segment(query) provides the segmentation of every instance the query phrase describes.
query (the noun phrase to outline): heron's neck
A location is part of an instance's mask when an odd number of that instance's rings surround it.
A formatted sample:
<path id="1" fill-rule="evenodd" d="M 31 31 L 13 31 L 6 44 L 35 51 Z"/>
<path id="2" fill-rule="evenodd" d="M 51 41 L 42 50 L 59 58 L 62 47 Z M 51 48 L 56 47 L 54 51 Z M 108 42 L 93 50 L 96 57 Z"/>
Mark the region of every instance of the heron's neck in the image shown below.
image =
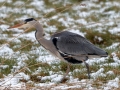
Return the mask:
<path id="1" fill-rule="evenodd" d="M 41 45 L 47 49 L 47 47 L 48 47 L 50 43 L 49 44 L 49 40 L 48 40 L 44 37 L 44 33 L 42 25 L 38 22 L 38 23 L 35 24 L 36 32 L 35 31 L 35 36 L 37 40 Z"/>
<path id="2" fill-rule="evenodd" d="M 44 35 L 44 33 L 42 25 L 38 22 L 35 24 L 36 32 L 36 40 L 37 38 L 37 37 L 42 38 Z"/>
<path id="3" fill-rule="evenodd" d="M 36 30 L 35 36 L 37 40 L 42 46 L 48 50 L 54 55 L 62 59 L 63 59 L 59 53 L 57 51 L 54 45 L 51 40 L 49 40 L 45 39 L 44 34 L 43 28 L 42 27 L 38 21 L 38 24 L 37 22 L 35 26 Z"/>

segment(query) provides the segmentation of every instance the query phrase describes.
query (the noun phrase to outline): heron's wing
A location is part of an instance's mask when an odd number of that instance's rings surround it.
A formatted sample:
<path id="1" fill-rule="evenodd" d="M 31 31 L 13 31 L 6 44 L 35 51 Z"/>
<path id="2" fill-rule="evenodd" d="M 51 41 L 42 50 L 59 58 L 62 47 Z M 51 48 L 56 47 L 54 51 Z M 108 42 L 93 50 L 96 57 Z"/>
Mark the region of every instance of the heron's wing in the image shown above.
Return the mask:
<path id="1" fill-rule="evenodd" d="M 87 55 L 85 56 L 92 55 L 103 56 L 107 56 L 107 53 L 103 50 L 97 47 L 90 42 L 85 38 L 77 34 L 66 31 L 64 32 L 63 32 L 53 35 L 52 38 L 54 44 L 59 51 L 60 52 L 64 54 L 76 56 L 76 58 L 79 56 L 84 55 L 82 56 Z"/>

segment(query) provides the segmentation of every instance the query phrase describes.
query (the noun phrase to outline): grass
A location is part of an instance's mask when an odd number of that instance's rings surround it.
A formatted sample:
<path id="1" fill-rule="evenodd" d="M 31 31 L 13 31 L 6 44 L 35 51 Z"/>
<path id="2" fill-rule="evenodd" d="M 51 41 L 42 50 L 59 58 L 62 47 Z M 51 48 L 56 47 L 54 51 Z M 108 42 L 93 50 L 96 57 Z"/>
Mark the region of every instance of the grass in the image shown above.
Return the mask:
<path id="1" fill-rule="evenodd" d="M 7 42 L 5 39 L 0 39 L 0 43 L 1 45 Z"/>
<path id="2" fill-rule="evenodd" d="M 10 74 L 12 69 L 14 68 L 12 67 L 17 65 L 17 61 L 16 63 L 15 59 L 7 59 L 0 57 L 0 65 L 7 66 L 4 68 L 1 67 L 0 69 L 1 73 L 0 74 L 0 78 L 1 78 L 5 77 L 3 76 L 6 75 Z"/>
<path id="3" fill-rule="evenodd" d="M 25 42 L 21 44 L 21 47 L 22 49 L 20 49 L 21 51 L 25 52 L 25 51 L 30 51 L 32 47 L 33 44 L 32 44 L 33 43 L 31 40 L 23 39 L 23 38 L 20 38 L 21 42 Z M 30 45 L 28 45 L 27 47 L 24 47 L 26 45 L 30 43 Z M 23 48 L 22 47 L 23 47 Z"/>
<path id="4" fill-rule="evenodd" d="M 96 31 L 94 27 L 94 29 L 87 29 L 83 28 L 82 32 L 83 31 L 87 34 L 85 35 L 87 39 L 88 39 L 94 44 L 96 44 L 104 47 L 109 46 L 114 42 L 119 42 L 120 40 L 120 36 L 118 35 L 112 34 L 106 30 L 103 30 L 103 32 Z M 95 36 L 103 38 L 102 39 L 100 42 L 98 38 L 95 38 Z M 107 36 L 106 37 L 106 35 L 107 35 Z"/>
<path id="5" fill-rule="evenodd" d="M 120 11 L 118 11 L 120 8 L 116 6 L 112 6 L 110 7 L 104 10 L 106 11 L 103 12 L 115 11 L 116 13 Z"/>
<path id="6" fill-rule="evenodd" d="M 53 19 L 51 19 L 48 23 L 48 25 L 52 26 L 56 25 L 56 26 L 58 29 L 58 31 L 64 30 L 66 28 L 62 23 L 57 21 Z"/>
<path id="7" fill-rule="evenodd" d="M 44 0 L 45 6 L 45 10 L 47 9 L 54 8 L 55 10 L 49 13 L 43 12 L 45 11 L 29 4 L 33 1 L 29 1 L 21 0 L 25 3 L 27 3 L 27 5 L 25 4 L 22 6 L 13 5 L 9 3 L 5 3 L 4 7 L 5 6 L 8 8 L 20 8 L 21 12 L 18 13 L 14 11 L 12 11 L 6 13 L 10 16 L 8 17 L 2 17 L 1 21 L 0 22 L 4 22 L 3 24 L 9 25 L 11 26 L 20 22 L 16 21 L 17 18 L 21 18 L 24 16 L 39 18 L 42 18 L 49 21 L 48 22 L 44 21 L 47 24 L 42 26 L 45 28 L 49 28 L 49 26 L 54 26 L 57 28 L 57 32 L 62 30 L 69 29 L 63 23 L 58 21 L 58 20 L 62 18 L 66 21 L 68 17 L 73 18 L 71 19 L 75 20 L 68 26 L 71 28 L 77 27 L 76 29 L 80 30 L 81 32 L 85 33 L 85 37 L 94 44 L 100 47 L 105 49 L 105 48 L 110 46 L 114 43 L 116 43 L 120 42 L 120 37 L 119 33 L 115 34 L 110 33 L 109 30 L 119 26 L 117 22 L 113 20 L 114 24 L 112 25 L 105 25 L 110 22 L 111 21 L 105 21 L 106 23 L 104 24 L 103 22 L 102 26 L 96 25 L 98 26 L 93 26 L 89 28 L 86 25 L 74 22 L 75 21 L 81 19 L 81 18 L 85 19 L 88 23 L 91 22 L 97 23 L 101 21 L 101 19 L 105 20 L 109 18 L 111 14 L 104 14 L 104 12 L 115 11 L 115 15 L 119 13 L 119 7 L 115 6 L 109 6 L 111 7 L 105 9 L 103 13 L 101 13 L 95 12 L 101 8 L 97 7 L 87 7 L 87 3 L 84 4 L 86 4 L 86 8 L 82 8 L 74 11 L 72 7 L 75 5 L 77 6 L 84 0 L 69 0 L 69 2 L 65 6 L 64 2 L 60 1 L 58 4 L 57 1 Z M 31 54 L 32 50 L 37 49 L 38 50 L 40 46 L 37 42 L 37 44 L 31 40 L 30 40 L 26 38 L 19 38 L 17 39 L 21 41 L 21 43 L 16 43 L 18 42 L 11 41 L 9 47 L 14 50 L 12 51 L 17 51 L 21 54 L 27 54 L 27 59 L 22 62 L 28 67 L 22 70 L 21 70 L 23 67 L 20 68 L 21 71 L 30 76 L 30 80 L 35 83 L 44 83 L 52 81 L 50 80 L 41 81 L 41 77 L 50 76 L 50 71 L 52 71 L 54 75 L 55 74 L 64 75 L 64 72 L 65 74 L 67 68 L 67 64 L 63 62 L 50 64 L 43 62 L 37 61 L 38 58 L 41 54 L 41 56 L 45 56 L 46 55 L 46 51 L 44 50 L 40 50 L 40 52 L 35 54 Z M 101 72 L 107 76 L 98 76 L 91 85 L 99 89 L 104 84 L 111 80 L 115 79 L 115 77 L 119 77 L 120 73 L 120 65 L 116 66 L 116 67 L 111 65 L 111 63 L 115 63 L 112 53 L 112 52 L 116 53 L 116 55 L 120 60 L 120 49 L 119 44 L 118 46 L 112 49 L 107 49 L 105 50 L 109 53 L 109 57 L 103 62 L 95 63 L 92 64 L 94 65 L 90 65 L 90 69 L 91 73 L 93 73 L 97 72 L 100 68 L 104 68 L 104 70 L 105 71 Z M 11 58 L 2 58 L 2 55 L 0 58 L 0 65 L 6 65 L 6 68 L 0 68 L 1 73 L 0 74 L 0 78 L 3 78 L 5 74 L 6 76 L 12 74 L 13 66 L 18 66 L 17 64 L 18 62 L 16 58 L 15 59 Z M 80 80 L 89 78 L 87 76 L 87 71 L 83 63 L 78 65 L 71 65 L 70 70 L 71 68 L 71 74 L 67 75 L 70 76 L 74 76 L 72 77 L 77 78 Z M 31 8 L 43 17 L 37 17 L 32 14 L 25 12 L 22 11 L 25 9 L 29 9 Z M 5 34 L 8 36 L 5 38 L 12 38 L 15 33 L 11 31 L 6 30 L 2 31 L 1 34 Z M 82 12 L 90 13 L 88 12 L 92 10 L 95 10 L 93 14 L 92 12 L 91 15 L 85 16 L 83 16 L 78 15 Z M 2 45 L 8 41 L 5 39 L 0 39 L 0 45 Z M 36 29 L 32 28 L 28 31 L 24 33 L 30 33 Z M 58 19 L 52 19 L 51 17 L 55 16 L 58 15 Z M 23 82 L 27 83 L 28 81 L 24 79 L 21 79 L 21 82 Z M 106 73 L 112 70 L 114 74 L 108 74 Z M 54 33 L 54 30 L 53 32 L 47 31 L 48 34 Z M 99 37 L 103 39 L 101 41 L 97 38 L 94 37 Z M 103 0 L 100 2 L 108 2 L 107 1 L 107 0 Z M 105 4 L 103 3 L 101 7 L 105 7 Z M 98 30 L 101 26 L 102 30 L 103 31 Z M 53 6 L 53 1 L 56 2 Z M 12 0 L 12 2 L 17 2 L 14 0 Z M 92 2 L 98 4 L 99 2 Z M 30 45 L 26 46 L 25 45 L 29 44 L 30 42 Z M 4 3 L 0 3 L 1 6 Z M 66 14 L 69 14 L 67 18 Z M 30 86 L 34 86 L 33 84 L 31 85 L 30 83 Z M 5 14 L 5 11 L 0 12 L 4 12 Z M 66 83 L 68 82 L 63 82 Z"/>

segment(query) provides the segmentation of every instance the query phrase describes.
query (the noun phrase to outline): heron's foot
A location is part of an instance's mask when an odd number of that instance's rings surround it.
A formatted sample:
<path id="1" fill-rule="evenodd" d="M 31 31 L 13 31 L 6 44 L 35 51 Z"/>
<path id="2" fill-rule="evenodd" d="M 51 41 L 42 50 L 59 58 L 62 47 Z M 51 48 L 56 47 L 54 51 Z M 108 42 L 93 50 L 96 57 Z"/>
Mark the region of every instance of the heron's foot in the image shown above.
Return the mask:
<path id="1" fill-rule="evenodd" d="M 91 77 L 89 73 L 88 75 L 88 79 L 91 79 Z"/>
<path id="2" fill-rule="evenodd" d="M 69 77 L 63 77 L 60 82 L 61 83 L 65 83 L 68 79 L 69 81 Z"/>

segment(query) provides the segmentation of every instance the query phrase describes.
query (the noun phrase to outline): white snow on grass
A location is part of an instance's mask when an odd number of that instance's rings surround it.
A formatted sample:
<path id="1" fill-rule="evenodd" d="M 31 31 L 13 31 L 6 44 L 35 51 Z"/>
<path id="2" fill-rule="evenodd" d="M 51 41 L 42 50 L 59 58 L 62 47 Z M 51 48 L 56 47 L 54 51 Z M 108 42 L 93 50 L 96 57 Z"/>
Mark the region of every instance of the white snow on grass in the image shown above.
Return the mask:
<path id="1" fill-rule="evenodd" d="M 80 32 L 79 30 L 72 29 L 69 31 L 80 35 L 84 37 L 85 33 Z"/>
<path id="2" fill-rule="evenodd" d="M 5 78 L 1 81 L 3 82 L 0 82 L 1 87 L 3 85 L 7 86 L 8 85 L 15 85 L 19 83 L 19 81 L 20 77 L 17 77 L 17 74 L 16 76 L 8 75 L 9 76 Z"/>
<path id="3" fill-rule="evenodd" d="M 38 1 L 40 0 L 33 0 L 33 3 L 32 1 L 30 5 L 32 5 L 36 7 L 37 9 L 38 7 L 38 10 L 46 9 L 44 7 L 44 1 L 42 0 Z"/>
<path id="4" fill-rule="evenodd" d="M 86 61 L 88 64 L 92 66 L 93 65 L 96 63 L 97 64 L 105 62 L 107 57 L 106 58 L 102 57 L 103 58 L 96 58 L 90 59 Z"/>
<path id="5" fill-rule="evenodd" d="M 119 47 L 120 43 L 113 43 L 112 45 L 106 48 L 107 49 L 115 49 L 118 45 Z"/>
<path id="6" fill-rule="evenodd" d="M 4 58 L 6 57 L 10 58 L 8 57 L 14 53 L 14 51 L 6 45 L 4 45 L 0 47 L 0 56 Z"/>
<path id="7" fill-rule="evenodd" d="M 109 30 L 110 33 L 115 34 L 120 33 L 120 29 L 116 27 L 114 28 Z"/>
<path id="8" fill-rule="evenodd" d="M 20 89 L 25 87 L 25 83 L 19 81 L 23 79 L 28 80 L 30 79 L 29 76 L 22 72 L 19 73 L 14 76 L 13 75 L 9 75 L 3 79 L 1 79 L 0 86 L 1 89 L 4 85 L 4 88 L 15 88 L 13 89 L 17 88 Z"/>
<path id="9" fill-rule="evenodd" d="M 57 63 L 61 61 L 59 60 L 55 57 L 51 55 L 48 55 L 44 56 L 39 56 L 36 60 L 40 62 L 44 62 L 42 63 L 47 62 L 48 64 Z"/>
<path id="10" fill-rule="evenodd" d="M 9 67 L 8 65 L 0 65 L 0 69 L 5 69 Z"/>
<path id="11" fill-rule="evenodd" d="M 62 80 L 63 76 L 64 75 L 60 75 L 54 74 L 55 75 L 46 76 L 41 78 L 41 80 L 42 82 L 50 80 L 48 81 L 50 81 L 54 83 L 58 83 Z"/>
<path id="12" fill-rule="evenodd" d="M 79 19 L 75 21 L 76 23 L 80 24 L 87 25 L 87 21 L 84 19 Z"/>
<path id="13" fill-rule="evenodd" d="M 0 2 L 4 2 L 4 0 L 0 0 Z"/>
<path id="14" fill-rule="evenodd" d="M 0 29 L 3 31 L 6 31 L 8 29 L 6 28 L 10 28 L 8 27 L 10 26 L 4 24 L 0 25 Z M 1 31 L 0 30 L 0 32 L 1 32 Z"/>
<path id="15" fill-rule="evenodd" d="M 113 71 L 109 71 L 107 72 L 105 72 L 107 73 L 105 74 L 114 75 L 114 72 Z"/>
<path id="16" fill-rule="evenodd" d="M 119 78 L 117 77 L 113 80 L 109 80 L 107 84 L 104 86 L 104 90 L 111 90 L 113 88 L 119 88 L 120 82 Z"/>
<path id="17" fill-rule="evenodd" d="M 24 2 L 19 0 L 17 1 L 12 5 L 15 5 L 20 6 L 24 5 Z"/>
<path id="18" fill-rule="evenodd" d="M 31 50 L 27 53 L 18 51 L 19 52 L 14 52 L 13 49 L 20 47 L 21 42 L 19 38 L 21 38 L 32 41 L 34 44 L 38 44 L 38 43 L 35 37 L 35 31 L 30 32 L 22 34 L 25 31 L 17 29 L 12 29 L 9 31 L 13 32 L 14 33 L 12 38 L 6 34 L 1 33 L 10 30 L 6 29 L 9 27 L 6 23 L 5 25 L 4 18 L 5 19 L 9 17 L 7 16 L 13 12 L 17 14 L 23 14 L 23 16 L 16 18 L 14 18 L 15 22 L 17 20 L 23 20 L 29 17 L 33 16 L 36 18 L 43 18 L 39 21 L 43 21 L 44 22 L 40 22 L 45 26 L 44 28 L 45 32 L 51 32 L 55 32 L 58 30 L 56 26 L 51 26 L 47 23 L 52 19 L 56 20 L 66 27 L 65 31 L 66 30 L 67 30 L 71 32 L 76 33 L 84 37 L 86 33 L 81 32 L 78 28 L 78 27 L 82 28 L 83 25 L 87 28 L 95 28 L 95 30 L 99 32 L 103 32 L 105 26 L 112 26 L 106 30 L 112 34 L 118 34 L 119 36 L 120 30 L 119 16 L 119 11 L 116 12 L 115 10 L 107 11 L 105 11 L 113 6 L 115 6 L 120 7 L 120 2 L 113 1 L 111 2 L 99 2 L 99 4 L 95 4 L 99 1 L 98 0 L 86 1 L 82 1 L 82 3 L 73 5 L 71 9 L 76 11 L 75 15 L 73 16 L 78 17 L 80 17 L 76 19 L 72 18 L 71 13 L 67 12 L 63 13 L 64 14 L 59 13 L 49 18 L 45 18 L 45 14 L 46 16 L 48 12 L 50 14 L 56 10 L 54 7 L 49 8 L 45 5 L 45 1 L 43 0 L 34 0 L 28 5 L 33 7 L 26 8 L 24 7 L 24 2 L 19 0 L 12 3 L 12 0 L 0 0 L 0 3 L 2 3 L 0 10 L 1 14 L 0 15 L 1 19 L 0 24 L 0 40 L 4 39 L 10 42 L 16 43 L 12 50 L 9 45 L 5 45 L 5 44 L 0 45 L 0 56 L 4 58 L 9 58 L 10 60 L 10 57 L 15 58 L 17 65 L 12 66 L 11 73 L 2 76 L 5 77 L 0 79 L 0 90 L 7 88 L 12 90 L 17 89 L 26 89 L 26 84 L 25 82 L 21 82 L 21 80 L 25 80 L 29 82 L 33 83 L 35 90 L 40 87 L 40 89 L 63 90 L 73 89 L 93 90 L 97 90 L 98 88 L 93 85 L 95 80 L 99 77 L 103 77 L 104 78 L 108 75 L 113 75 L 114 77 L 115 73 L 111 70 L 105 72 L 104 66 L 119 67 L 120 65 L 120 58 L 117 56 L 115 48 L 119 47 L 120 43 L 119 42 L 115 42 L 111 45 L 107 47 L 105 48 L 109 50 L 114 50 L 111 54 L 113 62 L 109 63 L 106 63 L 109 57 L 111 56 L 109 56 L 105 58 L 98 58 L 90 59 L 86 61 L 90 66 L 90 67 L 95 64 L 100 64 L 99 69 L 95 72 L 91 71 L 91 75 L 92 79 L 88 80 L 89 79 L 83 79 L 79 80 L 78 78 L 74 78 L 72 75 L 73 72 L 79 72 L 82 73 L 82 70 L 85 70 L 85 68 L 81 69 L 74 69 L 72 73 L 71 71 L 66 78 L 70 78 L 64 83 L 57 83 L 60 82 L 64 74 L 64 72 L 60 71 L 56 74 L 53 74 L 56 72 L 50 71 L 49 72 L 50 76 L 38 76 L 39 80 L 40 78 L 40 82 L 36 83 L 30 80 L 30 76 L 21 71 L 20 73 L 19 70 L 24 67 L 31 73 L 34 74 L 38 74 L 42 69 L 40 66 L 35 72 L 31 72 L 31 70 L 27 67 L 26 68 L 27 65 L 24 61 L 29 59 L 30 54 L 36 55 L 38 57 L 35 59 L 38 63 L 40 62 L 47 63 L 50 65 L 61 62 L 57 58 L 51 55 L 48 51 L 44 49 L 40 46 L 36 47 L 33 45 Z M 120 88 L 120 77 L 118 76 L 111 80 L 108 80 L 107 83 L 102 83 L 100 87 L 98 86 L 101 89 L 106 90 L 110 90 L 118 88 Z M 89 20 L 89 16 L 94 13 L 101 14 L 109 16 L 109 18 L 101 18 L 100 22 Z M 0 71 L 4 69 L 5 69 L 9 68 L 9 65 L 4 64 L 3 66 L 0 61 Z M 7 4 L 15 5 L 19 6 L 23 5 L 21 8 L 5 6 L 6 5 Z M 55 1 L 51 0 L 49 1 L 53 3 L 53 6 L 56 4 L 63 2 L 61 1 Z M 94 37 L 99 40 L 99 42 L 103 41 L 102 37 L 95 35 Z M 65 6 L 71 2 L 64 1 L 64 5 L 62 6 Z M 50 35 L 47 33 L 46 37 L 47 39 Z M 15 35 L 16 39 L 13 39 Z M 57 68 L 53 66 L 52 66 L 52 68 Z M 5 5 L 3 3 L 5 1 Z M 116 24 L 116 26 L 113 25 Z M 84 64 L 79 64 L 82 65 Z M 16 73 L 18 74 L 13 74 Z"/>
<path id="19" fill-rule="evenodd" d="M 120 64 L 120 60 L 119 57 L 117 57 L 116 53 L 112 52 L 114 53 L 112 53 L 113 59 L 116 63 Z"/>
<path id="20" fill-rule="evenodd" d="M 91 74 L 91 77 L 95 79 L 96 79 L 96 78 L 101 76 L 102 77 L 106 77 L 106 74 L 102 73 L 104 72 L 104 68 L 100 68 L 97 72 Z"/>

